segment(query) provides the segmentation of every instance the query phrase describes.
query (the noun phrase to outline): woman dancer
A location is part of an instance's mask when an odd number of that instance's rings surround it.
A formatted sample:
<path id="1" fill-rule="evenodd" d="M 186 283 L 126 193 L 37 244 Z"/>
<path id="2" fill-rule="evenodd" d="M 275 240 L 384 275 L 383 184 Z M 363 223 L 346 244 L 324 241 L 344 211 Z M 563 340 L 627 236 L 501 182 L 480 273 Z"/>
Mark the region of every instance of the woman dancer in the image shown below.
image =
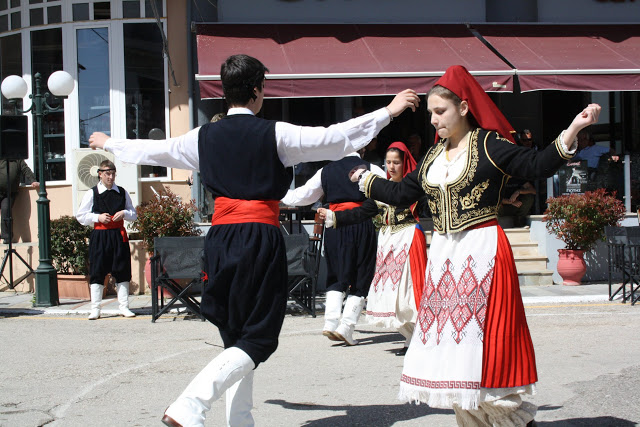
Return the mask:
<path id="1" fill-rule="evenodd" d="M 405 345 L 395 355 L 402 356 L 406 353 L 414 328 L 423 285 L 427 257 L 425 235 L 418 222 L 417 204 L 394 207 L 368 198 L 360 207 L 337 212 L 321 208 L 317 210 L 325 219 L 327 227 L 340 227 L 364 221 L 373 218 L 376 226 L 380 228 L 378 239 L 375 274 L 368 293 L 366 315 L 368 323 L 380 327 L 397 329 L 405 338 Z M 387 150 L 385 161 L 387 169 L 387 178 L 395 182 L 400 182 L 403 177 L 415 169 L 416 162 L 403 142 L 393 142 Z"/>
<path id="2" fill-rule="evenodd" d="M 428 93 L 427 101 L 432 123 L 437 132 L 436 143 L 424 157 L 416 170 L 398 183 L 378 179 L 365 171 L 357 170 L 351 175 L 368 197 L 394 205 L 410 204 L 426 193 L 436 232 L 431 243 L 426 273 L 427 277 L 413 337 L 405 358 L 399 397 L 406 401 L 424 402 L 433 407 L 454 408 L 458 425 L 525 425 L 533 422 L 536 406 L 522 401 L 521 394 L 534 394 L 537 377 L 534 351 L 525 316 L 514 259 L 508 240 L 496 221 L 503 185 L 512 176 L 531 180 L 550 176 L 575 153 L 577 132 L 598 120 L 600 105 L 591 104 L 576 116 L 570 125 L 545 150 L 537 151 L 513 144 L 512 127 L 475 80 L 463 66 L 452 66 Z"/>

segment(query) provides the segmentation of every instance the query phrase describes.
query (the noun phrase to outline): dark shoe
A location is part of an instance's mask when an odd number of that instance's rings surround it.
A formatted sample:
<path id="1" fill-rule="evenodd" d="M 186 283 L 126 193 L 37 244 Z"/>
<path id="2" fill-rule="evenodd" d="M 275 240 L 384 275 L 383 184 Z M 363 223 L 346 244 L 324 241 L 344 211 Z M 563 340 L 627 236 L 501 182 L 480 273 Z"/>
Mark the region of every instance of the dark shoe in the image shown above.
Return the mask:
<path id="1" fill-rule="evenodd" d="M 535 427 L 537 426 L 537 422 L 536 424 L 535 420 L 532 420 L 528 423 L 527 423 L 526 427 Z"/>
<path id="2" fill-rule="evenodd" d="M 402 349 L 397 351 L 395 354 L 397 356 L 405 356 L 407 352 L 408 348 L 409 347 L 403 347 Z"/>
<path id="3" fill-rule="evenodd" d="M 9 243 L 9 239 L 7 238 L 3 238 L 2 241 L 4 244 L 8 244 Z"/>
<path id="4" fill-rule="evenodd" d="M 162 422 L 166 425 L 172 427 L 182 427 L 182 425 L 180 424 L 168 415 L 166 414 L 163 415 Z"/>

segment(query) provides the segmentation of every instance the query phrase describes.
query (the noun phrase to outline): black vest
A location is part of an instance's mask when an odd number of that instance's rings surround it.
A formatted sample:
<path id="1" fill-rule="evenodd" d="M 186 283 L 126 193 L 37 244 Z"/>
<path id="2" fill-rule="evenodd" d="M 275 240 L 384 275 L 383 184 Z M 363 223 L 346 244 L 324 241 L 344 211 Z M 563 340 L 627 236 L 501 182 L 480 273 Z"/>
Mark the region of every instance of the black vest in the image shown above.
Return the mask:
<path id="1" fill-rule="evenodd" d="M 215 198 L 221 196 L 234 199 L 253 200 L 280 200 L 289 189 L 292 178 L 292 169 L 284 166 L 278 157 L 275 133 L 275 122 L 259 118 L 249 114 L 228 115 L 218 122 L 203 125 L 199 132 L 199 166 L 202 182 Z"/>
<path id="2" fill-rule="evenodd" d="M 370 170 L 370 163 L 356 156 L 347 156 L 340 160 L 330 163 L 323 168 L 321 175 L 322 186 L 326 199 L 326 203 L 359 202 L 363 202 L 366 198 L 362 192 L 358 189 L 358 184 L 350 181 L 348 174 L 355 166 L 363 165 Z"/>
<path id="3" fill-rule="evenodd" d="M 126 203 L 125 190 L 121 187 L 117 186 L 120 192 L 113 190 L 104 191 L 101 195 L 98 191 L 97 186 L 92 188 L 93 194 L 93 205 L 92 212 L 97 214 L 106 213 L 113 215 L 116 213 L 125 209 Z"/>

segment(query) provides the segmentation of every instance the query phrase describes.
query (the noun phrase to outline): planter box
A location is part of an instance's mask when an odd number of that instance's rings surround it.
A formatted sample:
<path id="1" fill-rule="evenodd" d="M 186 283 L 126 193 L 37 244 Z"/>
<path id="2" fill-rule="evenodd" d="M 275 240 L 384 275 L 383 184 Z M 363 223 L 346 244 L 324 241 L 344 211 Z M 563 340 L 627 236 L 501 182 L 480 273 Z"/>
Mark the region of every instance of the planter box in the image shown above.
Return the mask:
<path id="1" fill-rule="evenodd" d="M 90 300 L 89 276 L 77 275 L 71 275 L 57 274 L 58 286 L 58 294 L 59 298 L 85 300 Z M 107 291 L 107 286 L 105 286 L 103 292 L 103 298 L 106 297 Z"/>

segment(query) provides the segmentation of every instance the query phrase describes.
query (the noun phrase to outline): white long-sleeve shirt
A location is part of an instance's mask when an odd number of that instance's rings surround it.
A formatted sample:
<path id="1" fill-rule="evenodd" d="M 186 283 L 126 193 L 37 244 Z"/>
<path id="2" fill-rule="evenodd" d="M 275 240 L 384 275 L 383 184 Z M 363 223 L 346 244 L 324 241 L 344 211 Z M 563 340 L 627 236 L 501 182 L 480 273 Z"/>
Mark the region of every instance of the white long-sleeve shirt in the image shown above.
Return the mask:
<path id="1" fill-rule="evenodd" d="M 322 168 L 321 168 L 303 185 L 287 192 L 284 198 L 281 199 L 281 202 L 286 205 L 293 206 L 306 206 L 314 203 L 322 198 L 324 194 L 321 178 Z M 372 164 L 370 171 L 386 179 L 386 174 L 379 166 Z M 350 155 L 353 156 L 359 156 L 356 152 Z"/>
<path id="2" fill-rule="evenodd" d="M 278 157 L 286 168 L 304 162 L 327 160 L 337 160 L 366 146 L 390 121 L 390 115 L 384 107 L 371 113 L 360 116 L 350 120 L 327 127 L 317 127 L 299 126 L 283 122 L 276 122 L 275 131 Z M 104 149 L 112 153 L 122 161 L 129 163 L 151 165 L 194 170 L 199 170 L 198 137 L 200 126 L 181 136 L 164 140 L 131 140 L 110 138 L 106 141 Z M 248 108 L 230 108 L 227 114 L 253 114 Z"/>
<path id="3" fill-rule="evenodd" d="M 83 225 L 92 226 L 99 221 L 99 214 L 94 213 L 92 212 L 93 206 L 93 191 L 89 190 L 85 194 L 76 215 L 76 219 Z M 138 217 L 129 194 L 125 190 L 125 199 L 124 220 L 133 221 Z M 98 193 L 100 194 L 108 190 L 101 181 L 97 185 Z M 114 182 L 112 189 L 119 193 L 119 188 Z"/>

